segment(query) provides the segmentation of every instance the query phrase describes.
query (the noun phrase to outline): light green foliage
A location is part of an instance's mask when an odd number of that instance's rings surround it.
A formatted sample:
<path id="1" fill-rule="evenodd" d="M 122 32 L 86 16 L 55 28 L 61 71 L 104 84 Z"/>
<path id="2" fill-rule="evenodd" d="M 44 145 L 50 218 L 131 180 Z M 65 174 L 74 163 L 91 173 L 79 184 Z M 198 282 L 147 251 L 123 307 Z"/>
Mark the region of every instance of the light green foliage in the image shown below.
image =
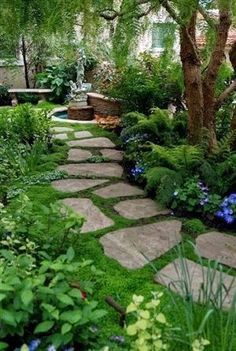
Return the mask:
<path id="1" fill-rule="evenodd" d="M 192 219 L 184 221 L 183 226 L 183 230 L 189 234 L 191 235 L 201 234 L 205 232 L 206 231 L 206 227 L 202 222 L 201 220 L 197 219 Z"/>
<path id="2" fill-rule="evenodd" d="M 122 117 L 122 127 L 124 128 L 128 128 L 136 125 L 139 121 L 144 120 L 147 118 L 144 114 L 137 112 L 129 112 L 131 113 L 124 114 Z"/>
<path id="3" fill-rule="evenodd" d="M 87 160 L 91 163 L 101 163 L 110 161 L 109 157 L 102 156 L 98 155 L 94 155 L 92 156 Z"/>
<path id="4" fill-rule="evenodd" d="M 105 315 L 105 311 L 97 309 L 97 302 L 88 300 L 84 298 L 79 288 L 74 287 L 73 282 L 75 275 L 86 266 L 91 265 L 91 261 L 78 262 L 74 260 L 75 253 L 73 249 L 69 248 L 67 252 L 54 260 L 45 253 L 41 253 L 41 258 L 37 261 L 33 254 L 17 252 L 17 254 L 11 248 L 0 250 L 0 263 L 1 279 L 0 290 L 1 325 L 0 338 L 4 341 L 6 337 L 10 336 L 15 339 L 18 336 L 26 335 L 29 330 L 36 335 L 40 336 L 42 343 L 45 347 L 52 343 L 57 347 L 70 344 L 72 342 L 79 342 L 83 337 L 87 338 L 87 328 L 91 323 L 95 323 Z M 91 292 L 91 288 L 80 282 L 84 289 Z"/>
<path id="5" fill-rule="evenodd" d="M 136 350 L 149 351 L 153 350 L 156 351 L 161 351 L 168 350 L 169 346 L 168 343 L 167 330 L 170 326 L 166 319 L 165 315 L 161 311 L 160 305 L 161 301 L 162 293 L 156 293 L 152 293 L 153 296 L 151 301 L 145 304 L 144 309 L 141 305 L 144 300 L 144 296 L 133 296 L 133 301 L 127 308 L 127 314 L 135 314 L 135 322 L 128 325 L 126 329 L 128 335 L 132 338 L 130 350 L 138 351 Z"/>

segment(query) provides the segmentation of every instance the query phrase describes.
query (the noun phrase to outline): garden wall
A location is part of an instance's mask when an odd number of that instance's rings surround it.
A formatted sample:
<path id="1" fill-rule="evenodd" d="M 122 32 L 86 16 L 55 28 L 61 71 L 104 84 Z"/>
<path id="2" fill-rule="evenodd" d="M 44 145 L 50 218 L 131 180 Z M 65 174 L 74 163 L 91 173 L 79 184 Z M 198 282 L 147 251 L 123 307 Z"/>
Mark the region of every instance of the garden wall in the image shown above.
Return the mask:
<path id="1" fill-rule="evenodd" d="M 120 116 L 121 114 L 121 102 L 115 99 L 109 98 L 104 96 L 104 95 L 96 93 L 89 93 L 87 94 L 88 98 L 88 105 L 93 107 L 95 115 L 106 116 Z"/>

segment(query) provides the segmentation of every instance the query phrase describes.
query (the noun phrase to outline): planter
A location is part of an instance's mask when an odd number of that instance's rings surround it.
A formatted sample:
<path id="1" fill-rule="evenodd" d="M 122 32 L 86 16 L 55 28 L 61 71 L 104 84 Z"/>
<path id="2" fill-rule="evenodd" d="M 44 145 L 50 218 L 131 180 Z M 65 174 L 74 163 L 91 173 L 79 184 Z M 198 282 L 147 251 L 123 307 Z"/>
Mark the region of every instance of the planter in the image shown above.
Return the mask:
<path id="1" fill-rule="evenodd" d="M 118 100 L 107 97 L 101 94 L 95 93 L 87 93 L 88 99 L 88 105 L 92 106 L 96 115 L 103 116 L 103 117 L 110 116 L 120 116 L 121 114 L 121 102 Z"/>

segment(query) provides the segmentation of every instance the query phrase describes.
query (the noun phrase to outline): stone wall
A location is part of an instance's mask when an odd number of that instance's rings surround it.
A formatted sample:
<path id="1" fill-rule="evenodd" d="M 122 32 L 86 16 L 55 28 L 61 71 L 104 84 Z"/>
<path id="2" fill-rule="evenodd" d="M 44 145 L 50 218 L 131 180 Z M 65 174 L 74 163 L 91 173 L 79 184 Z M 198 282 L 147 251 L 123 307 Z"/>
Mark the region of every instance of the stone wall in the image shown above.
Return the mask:
<path id="1" fill-rule="evenodd" d="M 0 84 L 5 84 L 9 85 L 12 88 L 25 88 L 26 86 L 24 76 L 24 67 L 22 66 L 16 66 L 11 68 L 7 66 L 0 66 Z"/>
<path id="2" fill-rule="evenodd" d="M 121 102 L 117 100 L 106 97 L 101 94 L 95 93 L 89 93 L 87 94 L 88 98 L 88 105 L 92 106 L 94 110 L 95 115 L 104 116 L 120 116 L 121 114 Z"/>

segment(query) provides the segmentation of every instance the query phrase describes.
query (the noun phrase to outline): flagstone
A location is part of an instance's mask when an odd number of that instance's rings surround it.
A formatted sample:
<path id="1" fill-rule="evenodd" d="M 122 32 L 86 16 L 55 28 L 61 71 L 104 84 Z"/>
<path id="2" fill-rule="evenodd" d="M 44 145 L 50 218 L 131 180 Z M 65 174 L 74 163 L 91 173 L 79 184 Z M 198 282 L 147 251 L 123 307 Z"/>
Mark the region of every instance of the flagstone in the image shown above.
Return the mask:
<path id="1" fill-rule="evenodd" d="M 62 201 L 65 205 L 72 209 L 77 213 L 85 217 L 85 222 L 82 227 L 81 232 L 82 233 L 92 232 L 112 226 L 114 224 L 113 220 L 112 220 L 106 216 L 104 214 L 99 208 L 95 206 L 91 200 L 86 198 L 67 198 Z"/>
<path id="2" fill-rule="evenodd" d="M 181 237 L 180 233 L 182 222 L 175 220 L 170 220 L 141 226 L 122 229 L 109 233 L 100 238 L 100 242 L 103 246 L 105 255 L 116 260 L 124 267 L 131 269 L 140 268 L 147 264 L 151 261 L 161 256 L 181 242 Z"/>
<path id="3" fill-rule="evenodd" d="M 223 306 L 218 305 L 218 307 L 229 308 L 233 302 L 236 291 L 236 282 L 235 277 L 225 273 L 216 270 L 212 268 L 206 267 L 187 259 L 180 259 L 178 258 L 166 266 L 154 276 L 154 280 L 159 283 L 167 287 L 172 291 L 179 293 L 182 296 L 186 298 L 192 297 L 194 301 L 204 304 L 207 295 L 207 300 L 217 301 L 217 298 L 221 300 L 223 304 Z M 221 301 L 217 302 L 221 305 Z"/>
<path id="4" fill-rule="evenodd" d="M 105 187 L 97 190 L 93 192 L 98 196 L 99 196 L 103 198 L 113 198 L 117 197 L 134 196 L 143 195 L 144 193 L 145 192 L 141 189 L 137 187 L 123 182 L 119 182 L 119 183 L 112 184 Z"/>
<path id="5" fill-rule="evenodd" d="M 57 169 L 68 173 L 68 175 L 77 176 L 84 176 L 88 177 L 92 176 L 99 177 L 114 177 L 119 178 L 122 176 L 123 172 L 123 168 L 119 165 L 115 163 L 109 163 L 101 164 L 103 163 L 96 164 L 83 163 L 79 164 L 70 164 L 58 166 Z"/>
<path id="6" fill-rule="evenodd" d="M 60 133 L 69 132 L 73 132 L 74 130 L 73 128 L 65 127 L 52 127 L 50 130 L 50 132 L 55 133 Z"/>
<path id="7" fill-rule="evenodd" d="M 107 138 L 103 137 L 96 137 L 98 138 L 94 138 L 79 140 L 73 140 L 68 142 L 67 144 L 71 147 L 83 147 L 100 148 L 115 148 L 115 144 L 113 144 L 111 140 Z"/>
<path id="8" fill-rule="evenodd" d="M 91 152 L 87 150 L 77 149 L 70 149 L 68 155 L 68 161 L 72 161 L 76 162 L 85 161 L 89 159 L 92 155 L 92 153 Z"/>
<path id="9" fill-rule="evenodd" d="M 68 135 L 66 133 L 62 133 L 60 134 L 55 134 L 51 137 L 54 139 L 63 140 L 67 140 L 68 139 Z"/>
<path id="10" fill-rule="evenodd" d="M 196 246 L 199 253 L 202 256 L 209 259 L 214 260 L 231 267 L 236 268 L 236 237 L 234 236 L 218 232 L 210 232 L 199 236 L 196 240 Z"/>
<path id="11" fill-rule="evenodd" d="M 93 135 L 88 131 L 79 131 L 74 133 L 75 137 L 75 138 L 80 139 L 91 137 L 93 137 Z"/>
<path id="12" fill-rule="evenodd" d="M 122 201 L 115 205 L 114 208 L 120 215 L 126 218 L 135 220 L 143 218 L 147 218 L 159 215 L 166 215 L 170 213 L 170 210 L 166 209 L 162 209 L 158 207 L 157 203 L 150 199 L 146 198 L 144 199 L 140 199 L 128 200 Z"/>
<path id="13" fill-rule="evenodd" d="M 102 155 L 103 156 L 108 158 L 114 161 L 122 161 L 123 159 L 123 152 L 118 150 L 110 149 L 104 149 L 100 150 L 100 151 Z"/>
<path id="14" fill-rule="evenodd" d="M 102 179 L 63 179 L 61 180 L 57 180 L 52 182 L 51 184 L 53 188 L 59 191 L 64 192 L 77 192 L 95 187 L 95 186 L 103 184 L 107 182 L 108 182 L 108 180 Z"/>

